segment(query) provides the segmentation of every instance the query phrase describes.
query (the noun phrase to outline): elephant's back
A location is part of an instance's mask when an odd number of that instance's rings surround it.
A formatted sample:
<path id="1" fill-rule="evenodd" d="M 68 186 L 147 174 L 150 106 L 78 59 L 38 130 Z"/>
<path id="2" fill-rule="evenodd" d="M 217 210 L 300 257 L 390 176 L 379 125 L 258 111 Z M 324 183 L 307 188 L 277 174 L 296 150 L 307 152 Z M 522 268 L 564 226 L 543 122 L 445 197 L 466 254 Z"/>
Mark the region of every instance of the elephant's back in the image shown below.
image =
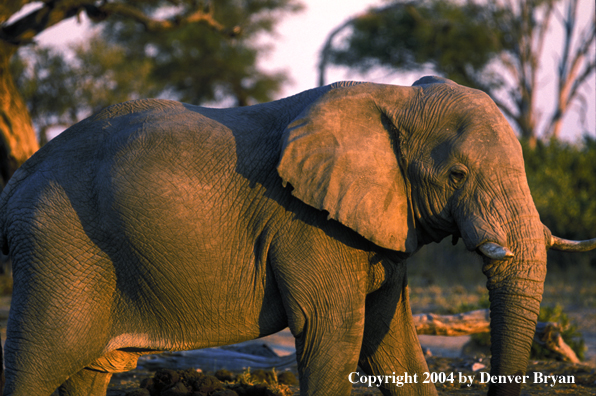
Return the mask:
<path id="1" fill-rule="evenodd" d="M 36 173 L 44 173 L 47 177 L 62 175 L 70 177 L 90 173 L 98 173 L 97 165 L 116 155 L 130 143 L 141 135 L 154 136 L 174 129 L 180 125 L 186 125 L 186 129 L 192 129 L 192 123 L 209 123 L 209 120 L 198 113 L 187 110 L 185 106 L 192 107 L 175 101 L 152 99 L 142 99 L 110 106 L 70 127 L 42 147 L 18 169 L 2 192 L 4 200 L 13 195 L 16 189 L 20 188 L 23 180 Z"/>
<path id="2" fill-rule="evenodd" d="M 120 241 L 125 234 L 146 232 L 159 223 L 169 228 L 186 230 L 185 224 L 197 216 L 197 208 L 201 207 L 203 212 L 209 212 L 214 201 L 212 197 L 219 185 L 226 184 L 235 166 L 235 147 L 231 130 L 199 112 L 200 108 L 173 101 L 155 100 L 138 100 L 108 107 L 99 113 L 71 127 L 44 146 L 17 171 L 2 193 L 2 220 L 9 223 L 23 220 L 23 214 L 29 223 L 34 223 L 36 218 L 54 212 L 56 223 L 60 221 L 60 208 L 67 203 L 74 208 L 80 224 L 93 224 L 93 235 L 101 240 L 104 235 L 116 236 Z M 168 233 L 164 232 L 163 239 L 170 240 L 172 236 L 190 238 L 180 232 Z"/>

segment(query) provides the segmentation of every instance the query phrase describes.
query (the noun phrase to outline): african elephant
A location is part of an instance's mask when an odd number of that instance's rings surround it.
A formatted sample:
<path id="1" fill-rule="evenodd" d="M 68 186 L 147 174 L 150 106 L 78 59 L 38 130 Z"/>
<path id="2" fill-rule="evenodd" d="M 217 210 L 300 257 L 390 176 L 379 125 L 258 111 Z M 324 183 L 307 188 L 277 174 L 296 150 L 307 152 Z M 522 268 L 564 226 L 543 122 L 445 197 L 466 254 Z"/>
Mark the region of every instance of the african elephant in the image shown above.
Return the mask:
<path id="1" fill-rule="evenodd" d="M 419 379 L 428 369 L 413 326 L 406 285 L 405 259 L 425 245 L 451 235 L 462 238 L 467 248 L 483 255 L 491 303 L 492 375 L 525 373 L 546 273 L 546 250 L 552 245 L 563 247 L 567 242 L 553 237 L 540 220 L 526 181 L 521 148 L 510 126 L 487 94 L 435 77 L 425 77 L 410 87 L 357 83 L 336 83 L 270 103 L 231 109 L 213 109 L 165 100 L 140 100 L 114 105 L 71 127 L 46 145 L 17 171 L 0 197 L 1 245 L 13 260 L 14 290 L 5 346 L 6 377 L 5 396 L 50 395 L 58 386 L 62 395 L 104 395 L 112 373 L 133 369 L 140 354 L 218 346 L 261 337 L 289 327 L 296 340 L 301 395 L 347 395 L 350 391 L 349 375 L 359 366 L 368 374 L 416 373 Z M 383 393 L 437 394 L 433 385 L 419 382 L 399 388 L 389 383 Z M 520 393 L 519 384 L 491 385 L 491 394 Z"/>

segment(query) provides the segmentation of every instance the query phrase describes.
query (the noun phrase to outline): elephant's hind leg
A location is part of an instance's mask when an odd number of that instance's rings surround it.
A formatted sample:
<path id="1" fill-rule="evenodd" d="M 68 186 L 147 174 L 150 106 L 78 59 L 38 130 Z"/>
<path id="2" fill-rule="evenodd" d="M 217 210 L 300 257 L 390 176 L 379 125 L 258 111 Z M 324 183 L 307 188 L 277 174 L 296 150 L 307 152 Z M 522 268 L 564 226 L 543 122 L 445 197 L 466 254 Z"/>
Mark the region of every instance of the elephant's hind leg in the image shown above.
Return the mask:
<path id="1" fill-rule="evenodd" d="M 138 356 L 150 353 L 154 353 L 157 351 L 147 351 L 132 349 L 134 350 L 114 350 L 104 355 L 74 375 L 68 378 L 68 380 L 60 386 L 59 390 L 60 396 L 105 396 L 110 379 L 114 373 L 129 371 L 137 367 Z"/>
<path id="2" fill-rule="evenodd" d="M 63 332 L 51 332 L 45 327 L 41 331 L 51 334 L 41 340 L 27 339 L 27 335 L 36 334 L 30 331 L 17 333 L 12 329 L 13 335 L 8 337 L 5 350 L 6 366 L 6 382 L 3 395 L 8 396 L 49 396 L 63 383 L 62 395 L 98 395 L 105 396 L 105 392 L 111 373 L 87 370 L 82 369 L 94 360 L 94 348 L 89 345 L 81 344 L 75 340 L 58 344 L 55 340 L 68 339 Z M 24 337 L 18 336 L 24 333 Z"/>
<path id="3" fill-rule="evenodd" d="M 5 346 L 6 380 L 4 396 L 49 396 L 63 383 L 101 356 L 109 334 L 111 323 L 106 319 L 112 303 L 105 303 L 86 290 L 87 283 L 81 292 L 73 287 L 59 293 L 48 289 L 47 285 L 35 279 L 24 279 L 21 273 L 15 275 L 15 283 L 19 285 L 20 290 L 36 290 L 38 294 L 14 295 L 7 330 L 7 340 Z M 57 280 L 64 285 L 72 285 L 73 281 L 62 279 Z M 97 289 L 91 284 L 91 289 Z"/>
<path id="4" fill-rule="evenodd" d="M 113 374 L 85 368 L 69 378 L 66 382 L 59 387 L 59 396 L 105 396 L 106 394 L 108 385 Z"/>

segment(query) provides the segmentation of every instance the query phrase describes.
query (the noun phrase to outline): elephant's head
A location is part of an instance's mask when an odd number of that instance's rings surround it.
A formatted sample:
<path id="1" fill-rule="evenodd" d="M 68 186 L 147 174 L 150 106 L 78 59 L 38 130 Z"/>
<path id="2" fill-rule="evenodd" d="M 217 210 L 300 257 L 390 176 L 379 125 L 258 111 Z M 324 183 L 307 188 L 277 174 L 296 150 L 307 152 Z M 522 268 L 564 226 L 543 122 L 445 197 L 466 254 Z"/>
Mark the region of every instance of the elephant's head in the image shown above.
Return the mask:
<path id="1" fill-rule="evenodd" d="M 327 211 L 330 218 L 337 220 L 383 248 L 412 253 L 431 241 L 439 241 L 448 235 L 462 238 L 467 248 L 482 255 L 491 305 L 492 375 L 501 375 L 525 373 L 543 290 L 546 271 L 546 251 L 552 245 L 563 247 L 566 242 L 553 237 L 541 222 L 527 184 L 521 147 L 512 129 L 493 101 L 485 93 L 436 77 L 424 77 L 411 87 L 365 84 L 333 88 L 310 106 L 286 129 L 278 171 L 284 182 L 292 185 L 294 195 L 313 207 Z M 490 392 L 519 394 L 519 384 L 492 386 Z"/>

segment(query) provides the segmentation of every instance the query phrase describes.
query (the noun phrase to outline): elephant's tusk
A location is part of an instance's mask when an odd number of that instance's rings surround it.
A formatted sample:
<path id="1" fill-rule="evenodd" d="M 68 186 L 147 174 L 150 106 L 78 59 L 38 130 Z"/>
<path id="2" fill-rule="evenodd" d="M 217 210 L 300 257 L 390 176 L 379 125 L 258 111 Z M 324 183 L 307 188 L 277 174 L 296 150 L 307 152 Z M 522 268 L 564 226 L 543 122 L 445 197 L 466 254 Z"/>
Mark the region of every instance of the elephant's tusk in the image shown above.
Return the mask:
<path id="1" fill-rule="evenodd" d="M 496 243 L 490 242 L 486 242 L 481 245 L 478 248 L 485 256 L 491 259 L 497 260 L 501 260 L 501 259 L 514 257 L 514 254 L 507 248 L 500 245 Z"/>
<path id="2" fill-rule="evenodd" d="M 576 252 L 583 252 L 592 250 L 596 248 L 596 238 L 592 239 L 579 241 L 569 240 L 557 237 L 558 236 L 551 235 L 549 248 L 554 250 Z"/>

